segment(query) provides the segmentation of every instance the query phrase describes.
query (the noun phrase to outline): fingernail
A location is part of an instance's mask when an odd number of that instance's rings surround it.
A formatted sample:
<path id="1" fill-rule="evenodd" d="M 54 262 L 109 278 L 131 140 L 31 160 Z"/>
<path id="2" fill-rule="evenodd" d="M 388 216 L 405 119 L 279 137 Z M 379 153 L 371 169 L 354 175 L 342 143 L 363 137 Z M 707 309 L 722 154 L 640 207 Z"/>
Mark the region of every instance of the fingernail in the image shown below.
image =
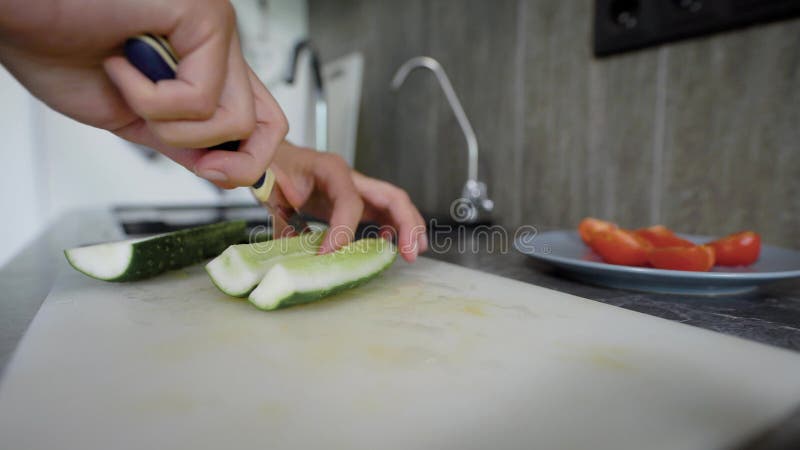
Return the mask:
<path id="1" fill-rule="evenodd" d="M 318 254 L 321 255 L 325 254 L 330 253 L 333 251 L 332 246 L 331 244 L 325 243 L 321 245 L 318 251 Z"/>
<path id="2" fill-rule="evenodd" d="M 428 238 L 426 234 L 422 234 L 421 239 L 421 246 L 419 246 L 423 249 L 427 249 L 429 244 Z"/>
<path id="3" fill-rule="evenodd" d="M 409 257 L 408 262 L 412 262 L 416 261 L 418 254 L 418 250 L 417 246 L 414 246 L 414 248 L 410 254 L 409 253 Z"/>
<path id="4" fill-rule="evenodd" d="M 216 182 L 222 182 L 227 181 L 228 177 L 225 173 L 215 170 L 204 170 L 198 172 L 197 175 L 209 181 Z"/>

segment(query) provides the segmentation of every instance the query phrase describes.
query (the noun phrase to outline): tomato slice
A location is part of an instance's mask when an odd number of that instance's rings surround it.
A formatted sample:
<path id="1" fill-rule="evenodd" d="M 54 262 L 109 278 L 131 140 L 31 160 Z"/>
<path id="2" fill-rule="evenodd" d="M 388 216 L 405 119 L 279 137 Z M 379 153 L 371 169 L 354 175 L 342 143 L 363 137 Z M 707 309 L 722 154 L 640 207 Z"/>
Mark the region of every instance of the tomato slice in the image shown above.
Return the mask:
<path id="1" fill-rule="evenodd" d="M 580 223 L 578 229 L 582 240 L 588 245 L 590 244 L 593 235 L 599 232 L 617 229 L 617 225 L 613 223 L 597 219 L 590 217 L 586 217 Z"/>
<path id="2" fill-rule="evenodd" d="M 708 271 L 713 267 L 715 260 L 715 252 L 711 247 L 703 245 L 696 245 L 692 247 L 671 247 L 653 248 L 649 253 L 648 258 L 649 262 L 653 267 L 661 269 L 692 271 Z"/>
<path id="3" fill-rule="evenodd" d="M 648 261 L 648 253 L 651 248 L 650 244 L 642 238 L 630 231 L 616 228 L 594 233 L 591 238 L 590 246 L 594 252 L 598 254 L 604 261 L 611 264 L 637 266 L 645 265 Z"/>
<path id="4" fill-rule="evenodd" d="M 750 265 L 758 260 L 760 252 L 761 240 L 759 235 L 752 231 L 745 231 L 730 235 L 707 244 L 712 247 L 715 253 L 716 260 L 716 264 L 723 266 L 739 266 Z"/>
<path id="5" fill-rule="evenodd" d="M 648 241 L 656 248 L 671 247 L 693 247 L 695 244 L 676 235 L 673 231 L 662 225 L 656 225 L 650 227 L 636 230 L 634 233 Z"/>

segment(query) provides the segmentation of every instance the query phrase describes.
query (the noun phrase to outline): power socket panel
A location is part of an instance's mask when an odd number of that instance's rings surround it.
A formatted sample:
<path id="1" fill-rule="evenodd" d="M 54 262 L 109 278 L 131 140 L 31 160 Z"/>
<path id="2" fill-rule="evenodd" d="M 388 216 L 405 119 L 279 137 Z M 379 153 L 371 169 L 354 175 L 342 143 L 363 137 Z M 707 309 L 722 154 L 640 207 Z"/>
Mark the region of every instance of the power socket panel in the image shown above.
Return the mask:
<path id="1" fill-rule="evenodd" d="M 800 0 L 596 0 L 594 18 L 594 54 L 599 57 L 650 47 L 669 42 L 701 36 L 760 23 L 786 19 L 800 16 Z"/>

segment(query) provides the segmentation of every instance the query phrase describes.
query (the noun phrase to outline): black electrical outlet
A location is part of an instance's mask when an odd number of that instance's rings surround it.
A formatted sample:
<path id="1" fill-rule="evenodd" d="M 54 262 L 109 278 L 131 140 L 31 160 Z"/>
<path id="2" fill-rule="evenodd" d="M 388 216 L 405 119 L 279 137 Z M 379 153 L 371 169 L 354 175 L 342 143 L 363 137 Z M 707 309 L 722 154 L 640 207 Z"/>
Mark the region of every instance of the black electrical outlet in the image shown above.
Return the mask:
<path id="1" fill-rule="evenodd" d="M 800 0 L 596 0 L 595 5 L 594 32 L 594 52 L 596 56 L 604 56 L 638 49 L 678 40 L 705 35 L 762 22 L 779 20 L 800 16 Z"/>

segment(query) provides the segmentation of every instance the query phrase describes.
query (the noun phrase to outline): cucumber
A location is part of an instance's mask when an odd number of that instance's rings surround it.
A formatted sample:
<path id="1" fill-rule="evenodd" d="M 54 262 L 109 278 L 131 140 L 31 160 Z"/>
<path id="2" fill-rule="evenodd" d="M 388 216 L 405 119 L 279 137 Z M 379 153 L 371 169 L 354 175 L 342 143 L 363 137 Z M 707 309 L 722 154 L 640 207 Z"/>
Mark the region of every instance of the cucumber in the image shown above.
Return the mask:
<path id="1" fill-rule="evenodd" d="M 218 255 L 230 245 L 242 242 L 247 239 L 245 221 L 225 222 L 188 229 L 147 238 L 134 239 L 75 248 L 66 250 L 65 255 L 72 267 L 88 276 L 99 280 L 115 282 L 132 281 L 153 277 L 167 271 L 185 267 Z"/>
<path id="2" fill-rule="evenodd" d="M 382 239 L 362 239 L 329 254 L 316 256 L 301 256 L 277 262 L 268 271 L 259 285 L 249 296 L 250 303 L 263 310 L 273 310 L 298 304 L 311 302 L 347 289 L 353 288 L 370 280 L 389 267 L 396 258 L 396 247 L 391 243 Z"/>
<path id="3" fill-rule="evenodd" d="M 324 232 L 313 232 L 290 238 L 279 239 L 252 244 L 232 245 L 217 257 L 208 263 L 205 267 L 212 281 L 222 292 L 235 297 L 247 297 L 274 264 L 285 259 L 300 256 L 313 255 L 317 253 L 322 242 Z"/>

